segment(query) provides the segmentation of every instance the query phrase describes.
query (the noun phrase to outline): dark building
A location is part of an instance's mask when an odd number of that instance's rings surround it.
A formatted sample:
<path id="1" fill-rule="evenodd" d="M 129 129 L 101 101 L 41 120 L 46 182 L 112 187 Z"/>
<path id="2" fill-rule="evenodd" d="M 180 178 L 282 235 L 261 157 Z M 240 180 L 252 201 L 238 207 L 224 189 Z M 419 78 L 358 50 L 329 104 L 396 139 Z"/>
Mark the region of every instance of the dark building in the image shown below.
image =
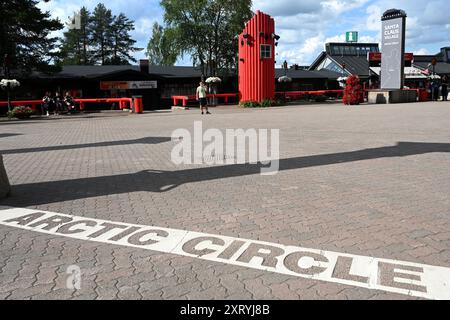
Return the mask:
<path id="1" fill-rule="evenodd" d="M 441 76 L 447 75 L 445 76 L 450 77 L 450 47 L 445 47 L 441 48 L 440 52 L 435 55 L 416 55 L 414 58 L 414 66 L 415 66 L 423 71 L 427 74 L 431 74 L 433 71 L 433 67 L 432 63 L 434 58 L 436 60 L 436 64 L 434 67 L 434 72 Z"/>
<path id="2" fill-rule="evenodd" d="M 311 65 L 309 70 L 316 70 L 321 71 L 326 70 L 336 72 L 342 76 L 357 75 L 362 79 L 366 87 L 376 87 L 379 82 L 380 72 L 380 67 L 375 67 L 371 66 L 368 60 L 368 53 L 380 53 L 379 45 L 375 43 L 327 43 L 326 48 Z M 412 63 L 405 66 L 405 86 L 415 88 L 426 87 L 427 83 L 428 77 L 433 71 L 432 62 L 434 58 L 436 62 L 434 69 L 437 74 L 441 76 L 445 75 L 450 76 L 450 47 L 444 47 L 437 55 L 414 55 Z"/>
<path id="3" fill-rule="evenodd" d="M 285 91 L 305 91 L 333 89 L 340 89 L 337 80 L 340 76 L 340 74 L 333 71 L 327 70 L 325 69 L 317 71 L 315 70 L 311 71 L 298 68 L 296 71 L 294 67 L 287 70 L 281 69 L 275 69 L 276 79 L 286 75 L 293 80 L 286 84 L 277 82 L 276 89 L 277 92 Z"/>
<path id="4" fill-rule="evenodd" d="M 63 66 L 60 72 L 49 74 L 34 72 L 30 77 L 18 79 L 22 86 L 12 94 L 13 100 L 40 100 L 48 90 L 53 93 L 58 91 L 62 94 L 66 91 L 70 91 L 75 98 L 101 98 L 143 96 L 144 109 L 148 110 L 165 108 L 169 108 L 173 105 L 171 97 L 175 95 L 194 95 L 202 75 L 201 68 L 177 66 L 149 66 L 144 59 L 140 65 L 116 66 L 107 65 L 103 66 Z M 293 90 L 306 90 L 333 89 L 338 86 L 337 79 L 340 75 L 329 70 L 309 71 L 301 68 L 287 70 L 287 75 L 292 78 L 292 82 L 285 85 L 278 83 L 277 79 L 286 74 L 284 69 L 276 69 L 276 91 Z M 238 93 L 238 78 L 236 74 L 221 76 L 223 81 L 219 87 L 219 93 Z M 102 109 L 111 108 L 111 104 L 89 104 L 88 109 Z M 3 91 L 0 95 L 0 100 L 7 100 Z"/>
<path id="5" fill-rule="evenodd" d="M 376 53 L 380 52 L 378 43 L 326 43 L 326 48 L 311 65 L 309 69 L 310 71 L 315 70 L 328 70 L 339 74 L 342 76 L 356 75 L 367 81 L 372 74 L 369 67 L 369 63 L 367 57 L 369 52 Z"/>

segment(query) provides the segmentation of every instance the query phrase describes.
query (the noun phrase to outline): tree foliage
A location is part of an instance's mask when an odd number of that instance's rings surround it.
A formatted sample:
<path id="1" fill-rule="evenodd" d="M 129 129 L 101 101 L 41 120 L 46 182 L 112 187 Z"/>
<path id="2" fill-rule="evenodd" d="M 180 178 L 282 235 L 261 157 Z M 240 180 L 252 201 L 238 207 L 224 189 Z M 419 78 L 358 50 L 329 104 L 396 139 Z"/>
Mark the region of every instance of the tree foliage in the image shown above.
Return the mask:
<path id="1" fill-rule="evenodd" d="M 10 57 L 11 64 L 10 68 L 16 70 L 16 72 L 28 72 L 33 69 L 42 70 L 49 70 L 49 64 L 58 56 L 57 47 L 57 37 L 52 37 L 50 33 L 64 28 L 59 20 L 51 19 L 49 12 L 43 12 L 36 6 L 39 1 L 27 0 L 0 0 L 0 64 L 3 71 L 4 58 L 6 54 Z"/>
<path id="2" fill-rule="evenodd" d="M 252 0 L 197 0 L 193 1 L 175 0 L 162 0 L 161 5 L 165 11 L 164 18 L 168 28 L 173 36 L 173 42 L 181 54 L 190 54 L 192 58 L 194 65 L 201 66 L 204 75 L 216 75 L 221 72 L 227 71 L 237 67 L 238 55 L 238 44 L 236 38 L 238 34 L 242 32 L 246 21 L 250 19 L 253 14 L 251 10 Z"/>
<path id="3" fill-rule="evenodd" d="M 137 50 L 134 46 L 136 42 L 130 34 L 134 29 L 134 22 L 121 13 L 116 17 L 104 4 L 99 3 L 91 14 L 84 6 L 80 11 L 81 23 L 81 29 L 71 29 L 64 33 L 64 38 L 62 42 L 62 64 L 67 65 L 73 64 L 78 65 L 91 65 L 95 64 L 108 65 L 106 64 L 124 65 L 137 60 L 130 54 Z"/>
<path id="4" fill-rule="evenodd" d="M 108 59 L 107 64 L 120 65 L 125 64 L 129 64 L 129 60 L 130 61 L 136 62 L 136 59 L 130 55 L 130 52 L 135 51 L 134 44 L 135 46 L 136 41 L 130 37 L 130 32 L 134 30 L 134 22 L 129 19 L 121 12 L 118 16 L 114 17 L 113 23 L 111 29 L 111 33 L 113 45 L 112 48 L 111 57 Z"/>
<path id="5" fill-rule="evenodd" d="M 112 26 L 114 18 L 113 19 L 112 11 L 106 8 L 104 4 L 99 3 L 94 10 L 93 15 L 91 20 L 93 52 L 93 58 L 97 61 L 104 65 L 107 60 L 112 54 L 113 41 L 112 32 Z"/>
<path id="6" fill-rule="evenodd" d="M 80 15 L 81 29 L 71 29 L 65 32 L 63 41 L 61 47 L 61 55 L 63 58 L 63 64 L 70 65 L 89 65 L 93 63 L 92 56 L 90 50 L 91 40 L 90 35 L 91 31 L 90 29 L 91 15 L 86 7 L 82 7 L 79 13 Z"/>
<path id="7" fill-rule="evenodd" d="M 173 37 L 171 33 L 171 30 L 167 30 L 162 26 L 155 22 L 153 26 L 152 32 L 152 36 L 148 44 L 146 53 L 149 59 L 150 65 L 169 66 L 173 66 L 177 60 L 178 54 L 178 50 L 174 44 L 172 40 Z"/>

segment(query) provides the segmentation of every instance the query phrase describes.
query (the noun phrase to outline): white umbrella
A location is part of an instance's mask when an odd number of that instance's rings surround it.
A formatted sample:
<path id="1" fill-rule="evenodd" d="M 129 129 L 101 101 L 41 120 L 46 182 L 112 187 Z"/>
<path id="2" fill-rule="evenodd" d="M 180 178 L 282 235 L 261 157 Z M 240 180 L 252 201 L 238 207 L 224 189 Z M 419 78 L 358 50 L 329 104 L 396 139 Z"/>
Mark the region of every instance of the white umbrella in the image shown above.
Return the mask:
<path id="1" fill-rule="evenodd" d="M 283 82 L 292 82 L 292 78 L 291 78 L 287 76 L 283 76 L 279 78 L 278 77 L 278 82 L 282 83 Z"/>
<path id="2" fill-rule="evenodd" d="M 19 87 L 20 86 L 20 82 L 14 79 L 13 80 L 3 79 L 0 82 L 0 86 L 5 88 L 9 86 L 11 88 Z"/>
<path id="3" fill-rule="evenodd" d="M 206 83 L 210 84 L 215 83 L 220 83 L 223 81 L 218 77 L 210 77 L 206 79 Z"/>
<path id="4" fill-rule="evenodd" d="M 348 77 L 340 77 L 336 80 L 338 81 L 340 86 L 343 87 L 344 87 L 347 81 Z"/>

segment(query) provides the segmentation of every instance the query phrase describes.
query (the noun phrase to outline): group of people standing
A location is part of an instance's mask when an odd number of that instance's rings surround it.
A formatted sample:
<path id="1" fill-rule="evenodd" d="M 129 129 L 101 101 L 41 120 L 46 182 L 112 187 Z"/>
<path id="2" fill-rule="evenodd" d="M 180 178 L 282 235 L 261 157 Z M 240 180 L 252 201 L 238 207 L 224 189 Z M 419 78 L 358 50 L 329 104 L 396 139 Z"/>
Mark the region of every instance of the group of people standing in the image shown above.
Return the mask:
<path id="1" fill-rule="evenodd" d="M 440 81 L 437 79 L 433 79 L 430 83 L 429 92 L 431 93 L 431 97 L 432 101 L 438 101 L 441 94 L 442 98 L 442 101 L 448 101 L 448 80 L 447 76 L 444 76 Z"/>
<path id="2" fill-rule="evenodd" d="M 50 114 L 59 115 L 67 112 L 71 113 L 77 111 L 73 97 L 71 96 L 69 92 L 66 92 L 62 98 L 59 93 L 60 92 L 56 92 L 53 96 L 51 92 L 46 92 L 42 100 L 42 115 L 50 116 Z"/>

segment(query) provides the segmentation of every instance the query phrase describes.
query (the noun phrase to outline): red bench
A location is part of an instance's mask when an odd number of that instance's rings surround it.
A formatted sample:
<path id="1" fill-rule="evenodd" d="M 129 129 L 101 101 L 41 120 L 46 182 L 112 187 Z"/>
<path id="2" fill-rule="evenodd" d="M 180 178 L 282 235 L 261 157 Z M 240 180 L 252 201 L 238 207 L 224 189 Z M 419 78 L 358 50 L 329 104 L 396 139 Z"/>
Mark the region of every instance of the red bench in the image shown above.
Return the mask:
<path id="1" fill-rule="evenodd" d="M 119 108 L 122 109 L 131 109 L 133 104 L 132 102 L 132 98 L 101 98 L 97 99 L 74 99 L 74 101 L 80 104 L 80 109 L 82 112 L 85 108 L 85 104 L 88 103 L 114 103 L 118 102 L 119 104 Z"/>
<path id="2" fill-rule="evenodd" d="M 175 106 L 177 106 L 179 102 L 181 102 L 183 107 L 186 107 L 189 101 L 196 101 L 196 96 L 194 95 L 188 95 L 186 96 L 172 96 L 173 104 Z M 219 94 L 208 94 L 207 97 L 210 98 L 223 98 L 225 104 L 228 104 L 229 100 L 229 98 L 233 98 L 237 99 L 238 95 L 237 93 L 221 93 Z"/>
<path id="3" fill-rule="evenodd" d="M 276 94 L 280 96 L 293 97 L 298 97 L 306 95 L 318 95 L 337 94 L 338 98 L 339 96 L 343 96 L 344 92 L 344 90 L 316 90 L 312 91 L 292 91 L 280 92 L 276 92 Z"/>
<path id="4" fill-rule="evenodd" d="M 83 110 L 85 109 L 85 103 L 110 103 L 119 102 L 119 109 L 131 108 L 133 104 L 132 102 L 132 98 L 102 98 L 98 99 L 74 99 L 74 101 L 80 104 L 80 109 Z M 32 109 L 35 110 L 43 104 L 42 100 L 23 100 L 19 101 L 11 101 L 11 106 L 31 106 Z M 0 106 L 8 106 L 8 101 L 0 101 Z"/>

